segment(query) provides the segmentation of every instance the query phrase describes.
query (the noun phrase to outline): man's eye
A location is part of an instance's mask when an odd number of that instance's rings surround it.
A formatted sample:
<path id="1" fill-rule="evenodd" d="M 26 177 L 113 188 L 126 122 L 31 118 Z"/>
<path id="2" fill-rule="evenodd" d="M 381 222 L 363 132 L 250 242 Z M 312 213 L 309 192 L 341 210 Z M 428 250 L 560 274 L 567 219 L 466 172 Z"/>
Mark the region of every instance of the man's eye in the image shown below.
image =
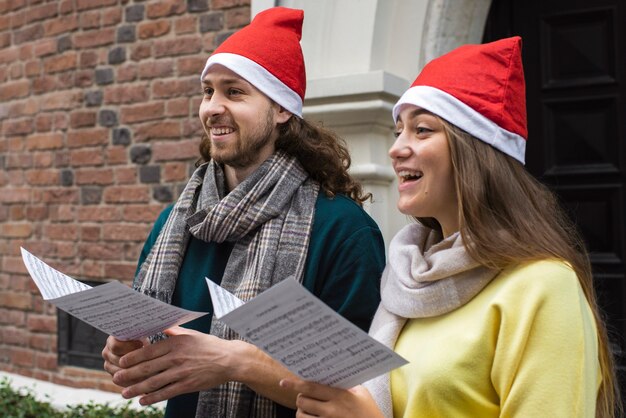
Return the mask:
<path id="1" fill-rule="evenodd" d="M 215 89 L 211 88 L 208 87 L 203 89 L 204 95 L 211 96 L 213 94 L 214 90 Z"/>

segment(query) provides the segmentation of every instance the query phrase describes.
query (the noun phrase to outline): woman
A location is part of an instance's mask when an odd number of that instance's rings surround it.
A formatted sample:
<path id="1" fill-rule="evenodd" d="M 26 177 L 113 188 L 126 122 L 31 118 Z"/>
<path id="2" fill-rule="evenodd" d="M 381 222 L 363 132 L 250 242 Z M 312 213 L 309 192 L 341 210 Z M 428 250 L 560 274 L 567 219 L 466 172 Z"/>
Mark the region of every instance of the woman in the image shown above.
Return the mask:
<path id="1" fill-rule="evenodd" d="M 551 193 L 523 169 L 526 131 L 525 90 L 519 36 L 483 45 L 466 45 L 430 62 L 393 108 L 397 139 L 389 152 L 399 183 L 398 209 L 419 221 L 402 229 L 390 244 L 388 265 L 383 275 L 381 289 L 382 300 L 369 333 L 409 360 L 409 364 L 356 388 L 347 391 L 290 379 L 282 380 L 282 386 L 299 391 L 297 417 L 518 417 L 615 417 L 619 394 L 606 332 L 596 304 L 589 260 L 582 242 Z"/>

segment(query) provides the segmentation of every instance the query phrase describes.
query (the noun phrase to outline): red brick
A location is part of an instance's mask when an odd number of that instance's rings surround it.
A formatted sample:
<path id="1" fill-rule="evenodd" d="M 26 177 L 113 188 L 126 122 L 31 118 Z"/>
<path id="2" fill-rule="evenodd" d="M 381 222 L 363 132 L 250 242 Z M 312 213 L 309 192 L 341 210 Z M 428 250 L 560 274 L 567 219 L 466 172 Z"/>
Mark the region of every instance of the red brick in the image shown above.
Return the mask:
<path id="1" fill-rule="evenodd" d="M 32 155 L 28 154 L 9 154 L 6 163 L 6 168 L 10 169 L 19 168 L 28 168 L 32 166 Z M 23 177 L 18 177 L 23 175 L 23 171 L 12 170 L 8 172 L 9 178 L 9 183 L 14 185 L 19 184 L 23 184 Z"/>
<path id="2" fill-rule="evenodd" d="M 107 203 L 148 203 L 150 196 L 148 187 L 144 186 L 122 186 L 120 187 L 110 187 L 104 190 L 104 201 Z"/>
<path id="3" fill-rule="evenodd" d="M 116 77 L 117 83 L 124 83 L 134 81 L 137 79 L 137 66 L 134 64 L 127 64 L 117 68 L 117 75 Z"/>
<path id="4" fill-rule="evenodd" d="M 160 20 L 156 21 L 143 22 L 137 26 L 137 35 L 139 39 L 146 39 L 158 37 L 165 35 L 170 32 L 171 26 L 169 20 Z"/>
<path id="5" fill-rule="evenodd" d="M 114 183 L 113 170 L 109 168 L 104 169 L 80 169 L 75 171 L 75 180 L 77 185 L 110 185 Z"/>
<path id="6" fill-rule="evenodd" d="M 74 47 L 79 49 L 86 48 L 91 48 L 99 46 L 103 46 L 113 44 L 115 40 L 115 32 L 114 28 L 108 28 L 97 31 L 93 30 L 80 33 L 74 35 L 73 39 L 73 43 Z"/>
<path id="7" fill-rule="evenodd" d="M 27 80 L 12 81 L 14 82 L 3 83 L 0 87 L 0 102 L 5 102 L 9 100 L 21 97 L 24 97 L 28 95 L 30 91 L 30 82 Z"/>
<path id="8" fill-rule="evenodd" d="M 55 36 L 64 33 L 71 32 L 78 28 L 78 14 L 72 14 L 70 15 L 61 16 L 54 19 L 48 20 L 43 23 L 44 31 L 44 35 L 47 37 Z"/>
<path id="9" fill-rule="evenodd" d="M 19 327 L 23 327 L 25 324 L 26 313 L 21 310 L 17 310 L 11 309 L 0 308 L 0 324 L 9 324 L 13 326 Z"/>
<path id="10" fill-rule="evenodd" d="M 30 78 L 32 78 L 40 75 L 42 66 L 40 61 L 38 60 L 32 60 L 34 61 L 29 61 L 25 63 L 25 75 Z"/>
<path id="11" fill-rule="evenodd" d="M 22 11 L 21 12 L 13 13 L 10 20 L 11 29 L 18 29 L 22 27 L 25 23 L 26 19 L 26 13 Z"/>
<path id="12" fill-rule="evenodd" d="M 126 205 L 123 207 L 122 220 L 129 222 L 137 222 L 135 223 L 143 222 L 143 223 L 147 222 L 151 225 L 157 218 L 164 208 L 164 205 Z"/>
<path id="13" fill-rule="evenodd" d="M 10 17 L 9 15 L 5 15 L 1 13 L 0 14 L 0 31 L 2 31 L 6 30 L 10 28 Z"/>
<path id="14" fill-rule="evenodd" d="M 70 114 L 70 127 L 72 128 L 91 127 L 95 125 L 96 121 L 96 111 L 75 111 Z"/>
<path id="15" fill-rule="evenodd" d="M 70 13 L 74 11 L 74 0 L 61 0 L 59 4 L 59 12 L 62 14 L 66 14 Z"/>
<path id="16" fill-rule="evenodd" d="M 147 42 L 145 43 L 141 43 L 137 45 L 133 45 L 131 48 L 131 52 L 130 56 L 133 61 L 139 61 L 147 58 L 152 56 L 152 42 Z M 1 55 L 1 50 L 0 53 Z"/>
<path id="17" fill-rule="evenodd" d="M 135 84 L 131 86 L 112 86 L 104 89 L 103 100 L 105 104 L 124 104 L 141 103 L 147 101 L 149 97 L 149 89 L 148 84 Z"/>
<path id="18" fill-rule="evenodd" d="M 20 292 L 4 292 L 4 291 L 0 293 L 0 306 L 7 308 L 25 310 L 29 310 L 32 305 L 31 301 L 32 297 L 30 293 Z M 7 265 L 6 259 L 3 262 L 3 269 L 7 270 L 6 269 Z"/>
<path id="19" fill-rule="evenodd" d="M 158 58 L 161 57 L 168 56 L 187 55 L 200 53 L 202 49 L 202 42 L 197 36 L 180 36 L 173 39 L 155 41 L 154 46 L 154 56 Z"/>
<path id="20" fill-rule="evenodd" d="M 49 74 L 70 70 L 77 69 L 78 59 L 77 53 L 73 51 L 70 51 L 63 54 L 48 58 L 44 59 L 44 71 Z"/>
<path id="21" fill-rule="evenodd" d="M 96 242 L 100 241 L 101 237 L 101 227 L 89 225 L 90 226 L 81 226 L 81 237 L 82 241 L 92 242 Z"/>
<path id="22" fill-rule="evenodd" d="M 99 62 L 99 58 L 97 53 L 93 51 L 83 51 L 85 52 L 81 52 L 79 61 L 80 63 L 80 68 L 92 68 L 97 66 Z"/>
<path id="23" fill-rule="evenodd" d="M 10 219 L 13 221 L 20 221 L 25 219 L 25 207 L 20 205 L 11 205 L 10 210 Z"/>
<path id="24" fill-rule="evenodd" d="M 28 342 L 28 346 L 37 350 L 47 351 L 54 347 L 56 349 L 52 344 L 51 340 L 53 340 L 51 336 L 47 334 L 30 334 Z"/>
<path id="25" fill-rule="evenodd" d="M 76 10 L 81 11 L 90 9 L 101 8 L 107 6 L 111 6 L 117 4 L 119 0 L 76 0 Z"/>
<path id="26" fill-rule="evenodd" d="M 9 106 L 8 115 L 11 119 L 20 117 L 25 116 L 32 116 L 37 114 L 39 110 L 39 103 L 37 99 L 33 98 L 28 98 L 28 99 L 17 101 L 12 102 Z"/>
<path id="27" fill-rule="evenodd" d="M 146 16 L 151 19 L 168 16 L 181 14 L 186 11 L 186 5 L 184 0 L 161 0 L 163 1 L 158 1 L 147 4 L 146 11 Z"/>
<path id="28" fill-rule="evenodd" d="M 55 77 L 49 76 L 43 76 L 39 77 L 32 80 L 32 87 L 33 93 L 38 94 L 46 93 L 55 90 L 57 86 L 57 81 Z"/>
<path id="29" fill-rule="evenodd" d="M 3 188 L 2 193 L 0 193 L 0 202 L 9 204 L 14 203 L 27 203 L 30 201 L 31 189 L 29 188 Z"/>
<path id="30" fill-rule="evenodd" d="M 100 149 L 89 149 L 85 150 L 81 149 L 80 150 L 72 151 L 70 155 L 70 166 L 98 166 L 104 163 L 103 151 Z"/>
<path id="31" fill-rule="evenodd" d="M 102 12 L 102 25 L 105 26 L 116 25 L 122 21 L 122 7 L 113 7 L 106 10 Z"/>
<path id="32" fill-rule="evenodd" d="M 38 315 L 32 314 L 27 316 L 27 325 L 28 329 L 32 331 L 56 333 L 57 327 L 57 322 L 56 318 L 51 316 L 45 315 Z"/>
<path id="33" fill-rule="evenodd" d="M 63 223 L 65 224 L 48 224 L 43 227 L 43 233 L 47 238 L 51 240 L 70 241 L 76 241 L 79 236 L 79 230 L 77 225 L 70 225 Z"/>
<path id="34" fill-rule="evenodd" d="M 185 96 L 191 96 L 198 95 L 201 90 L 201 86 L 198 77 L 187 77 L 187 78 L 171 80 L 158 80 L 153 82 L 152 90 L 153 94 L 153 99 L 162 98 L 171 98 Z"/>
<path id="35" fill-rule="evenodd" d="M 48 370 L 56 370 L 58 366 L 57 361 L 57 354 L 40 353 L 36 353 L 36 359 L 35 363 L 37 368 Z"/>
<path id="36" fill-rule="evenodd" d="M 166 121 L 164 122 L 144 124 L 134 129 L 134 140 L 138 142 L 148 141 L 154 139 L 172 138 L 177 139 L 181 137 L 181 129 L 180 122 L 174 121 Z"/>
<path id="37" fill-rule="evenodd" d="M 48 170 L 28 170 L 25 175 L 26 180 L 28 184 L 35 186 L 43 186 L 58 185 L 60 184 L 59 171 L 55 169 L 50 169 Z"/>
<path id="38" fill-rule="evenodd" d="M 162 161 L 185 160 L 193 159 L 198 157 L 199 153 L 198 148 L 199 140 L 188 140 L 153 143 L 152 150 L 153 161 L 157 162 Z"/>
<path id="39" fill-rule="evenodd" d="M 81 222 L 105 222 L 118 221 L 121 219 L 118 208 L 115 206 L 103 206 L 89 207 L 85 206 L 83 207 L 79 207 L 78 210 L 77 219 Z"/>
<path id="40" fill-rule="evenodd" d="M 105 260 L 119 260 L 123 250 L 123 245 L 120 243 L 82 243 L 78 245 L 78 255 L 82 260 L 86 259 Z"/>
<path id="41" fill-rule="evenodd" d="M 91 11 L 89 12 L 85 12 L 81 14 L 79 18 L 80 22 L 80 26 L 82 30 L 91 29 L 96 29 L 100 27 L 100 11 Z"/>
<path id="42" fill-rule="evenodd" d="M 131 262 L 127 263 L 104 263 L 104 273 L 106 277 L 108 277 L 120 280 L 125 280 L 129 281 L 133 279 L 136 269 L 136 264 Z"/>
<path id="43" fill-rule="evenodd" d="M 103 231 L 103 240 L 108 241 L 132 241 L 143 242 L 148 234 L 151 226 L 149 225 L 123 224 L 109 224 Z"/>
<path id="44" fill-rule="evenodd" d="M 3 49 L 11 45 L 11 34 L 7 32 L 5 33 L 0 34 L 0 49 Z"/>
<path id="45" fill-rule="evenodd" d="M 187 163 L 179 162 L 173 162 L 164 164 L 163 169 L 163 181 L 168 182 L 183 181 L 188 179 L 189 175 L 189 167 Z"/>
<path id="46" fill-rule="evenodd" d="M 33 167 L 38 168 L 47 168 L 51 167 L 54 163 L 55 159 L 53 152 L 38 152 L 33 155 Z"/>
<path id="47" fill-rule="evenodd" d="M 63 144 L 63 133 L 42 133 L 40 134 L 35 134 L 31 135 L 27 138 L 26 145 L 26 149 L 30 151 L 34 150 L 38 150 L 57 149 L 62 148 Z"/>
<path id="48" fill-rule="evenodd" d="M 16 366 L 21 366 L 31 368 L 34 366 L 34 360 L 35 356 L 33 350 L 23 349 L 13 349 L 11 353 L 11 363 Z"/>
<path id="49" fill-rule="evenodd" d="M 38 23 L 37 24 L 31 25 L 15 31 L 13 33 L 13 40 L 14 44 L 21 44 L 34 41 L 41 39 L 44 35 L 44 28 L 42 24 Z"/>
<path id="50" fill-rule="evenodd" d="M 190 33 L 196 33 L 198 26 L 198 18 L 195 16 L 182 16 L 184 17 L 177 18 L 174 23 L 175 31 L 176 34 L 179 35 Z"/>
<path id="51" fill-rule="evenodd" d="M 61 204 L 59 205 L 55 205 L 50 208 L 50 214 L 49 219 L 53 222 L 72 222 L 76 220 L 76 216 L 77 206 L 70 204 Z M 69 203 L 67 202 L 60 202 L 63 203 Z"/>
<path id="52" fill-rule="evenodd" d="M 211 0 L 211 8 L 214 9 L 224 9 L 231 8 L 237 6 L 246 5 L 250 4 L 250 0 Z"/>
<path id="53" fill-rule="evenodd" d="M 19 57 L 19 49 L 15 47 L 11 48 L 7 48 L 0 50 L 0 64 L 4 64 L 16 61 Z"/>
<path id="54" fill-rule="evenodd" d="M 133 184 L 137 183 L 137 168 L 133 167 L 119 167 L 115 169 L 115 178 L 118 185 Z"/>
<path id="55" fill-rule="evenodd" d="M 128 162 L 128 156 L 126 148 L 123 146 L 114 146 L 112 147 L 108 147 L 106 151 L 106 163 L 110 165 L 115 165 L 124 164 Z"/>
<path id="56" fill-rule="evenodd" d="M 41 110 L 66 110 L 78 107 L 82 99 L 82 93 L 79 91 L 61 91 L 57 92 L 49 93 L 41 97 L 42 104 L 41 105 Z"/>
<path id="57" fill-rule="evenodd" d="M 17 328 L 11 327 L 7 327 L 2 329 L 0 334 L 2 338 L 0 339 L 3 343 L 16 346 L 28 346 L 29 342 L 29 333 L 25 330 Z"/>
<path id="58" fill-rule="evenodd" d="M 50 38 L 45 38 L 33 44 L 33 50 L 35 57 L 40 57 L 49 55 L 57 53 L 57 43 L 56 39 Z"/>
<path id="59" fill-rule="evenodd" d="M 12 64 L 9 69 L 10 77 L 12 79 L 17 79 L 22 78 L 23 74 L 23 67 L 22 63 L 18 62 L 13 64 Z"/>
<path id="60" fill-rule="evenodd" d="M 33 231 L 33 226 L 29 223 L 6 223 L 4 224 L 0 224 L 0 237 L 9 238 L 26 238 L 30 237 Z"/>
<path id="61" fill-rule="evenodd" d="M 8 120 L 3 123 L 2 128 L 3 134 L 8 136 L 15 135 L 20 135 L 29 134 L 34 131 L 33 122 L 31 119 L 21 119 L 17 120 Z"/>
<path id="62" fill-rule="evenodd" d="M 145 62 L 139 64 L 138 73 L 140 79 L 146 79 L 161 78 L 170 77 L 174 75 L 174 62 L 171 60 L 157 60 L 159 61 Z"/>
<path id="63" fill-rule="evenodd" d="M 224 12 L 224 19 L 226 28 L 231 29 L 235 29 L 240 28 L 246 25 L 250 22 L 250 8 L 246 6 L 247 7 L 243 7 L 231 9 Z"/>
<path id="64" fill-rule="evenodd" d="M 82 88 L 88 87 L 94 84 L 94 72 L 91 70 L 79 70 L 73 72 L 74 76 L 74 86 Z"/>
<path id="65" fill-rule="evenodd" d="M 30 6 L 26 15 L 26 23 L 47 19 L 52 17 L 57 16 L 57 4 L 52 3 L 42 5 L 38 6 Z"/>
<path id="66" fill-rule="evenodd" d="M 109 129 L 105 128 L 93 128 L 91 129 L 81 129 L 68 132 L 67 137 L 67 146 L 70 148 L 89 146 L 104 145 L 109 143 Z"/>
<path id="67" fill-rule="evenodd" d="M 190 115 L 190 100 L 187 98 L 174 98 L 176 99 L 171 99 L 166 102 L 166 116 L 181 116 L 185 117 Z"/>
<path id="68" fill-rule="evenodd" d="M 121 123 L 132 123 L 145 121 L 162 118 L 164 114 L 164 105 L 161 101 L 156 103 L 151 103 L 132 106 L 125 106 L 121 108 Z"/>
<path id="69" fill-rule="evenodd" d="M 26 207 L 26 218 L 31 221 L 40 221 L 45 220 L 48 216 L 48 209 L 46 206 L 30 205 Z"/>
<path id="70" fill-rule="evenodd" d="M 56 242 L 55 245 L 56 250 L 55 251 L 56 257 L 60 258 L 71 259 L 75 258 L 76 254 L 75 246 L 75 242 Z"/>
<path id="71" fill-rule="evenodd" d="M 180 76 L 196 75 L 198 78 L 204 68 L 206 61 L 206 57 L 192 56 L 187 57 L 182 57 L 178 58 L 176 64 L 179 77 Z M 200 90 L 201 86 L 198 81 L 198 90 Z"/>
<path id="72" fill-rule="evenodd" d="M 76 190 L 65 188 L 53 188 L 40 191 L 36 191 L 37 201 L 41 203 L 78 203 L 78 191 Z"/>

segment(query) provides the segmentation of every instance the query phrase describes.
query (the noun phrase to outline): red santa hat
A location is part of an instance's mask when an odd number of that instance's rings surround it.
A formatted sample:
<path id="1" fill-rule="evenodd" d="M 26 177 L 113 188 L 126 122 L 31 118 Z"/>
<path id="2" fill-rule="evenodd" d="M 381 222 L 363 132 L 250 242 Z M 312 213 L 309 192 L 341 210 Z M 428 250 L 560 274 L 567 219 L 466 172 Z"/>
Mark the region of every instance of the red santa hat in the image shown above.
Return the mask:
<path id="1" fill-rule="evenodd" d="M 201 76 L 202 80 L 212 65 L 220 64 L 234 72 L 253 85 L 274 101 L 293 114 L 302 117 L 302 107 L 306 85 L 305 65 L 300 43 L 304 15 L 304 11 L 280 7 L 274 7 L 258 13 L 249 25 L 230 36 L 217 48 L 207 61 Z"/>
<path id="2" fill-rule="evenodd" d="M 486 143 L 524 163 L 527 129 L 524 76 L 521 55 L 521 38 L 517 36 L 481 45 L 465 45 L 429 62 L 423 69 L 409 89 L 405 92 L 393 108 L 393 116 L 395 122 L 403 107 L 409 104 L 428 110 Z"/>

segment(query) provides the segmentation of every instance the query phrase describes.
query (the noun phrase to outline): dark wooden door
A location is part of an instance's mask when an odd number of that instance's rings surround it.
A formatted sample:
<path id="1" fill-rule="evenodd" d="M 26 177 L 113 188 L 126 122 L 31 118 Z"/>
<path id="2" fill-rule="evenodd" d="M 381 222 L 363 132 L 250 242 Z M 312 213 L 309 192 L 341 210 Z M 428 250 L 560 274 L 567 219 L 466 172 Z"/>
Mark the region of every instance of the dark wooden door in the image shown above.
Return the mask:
<path id="1" fill-rule="evenodd" d="M 626 190 L 626 0 L 493 0 L 484 36 L 484 42 L 519 34 L 523 39 L 523 57 L 527 87 L 529 138 L 527 146 L 527 169 L 555 190 L 583 233 L 591 255 L 596 286 L 601 306 L 607 315 L 622 378 L 626 369 L 626 360 L 622 353 L 626 353 Z"/>

